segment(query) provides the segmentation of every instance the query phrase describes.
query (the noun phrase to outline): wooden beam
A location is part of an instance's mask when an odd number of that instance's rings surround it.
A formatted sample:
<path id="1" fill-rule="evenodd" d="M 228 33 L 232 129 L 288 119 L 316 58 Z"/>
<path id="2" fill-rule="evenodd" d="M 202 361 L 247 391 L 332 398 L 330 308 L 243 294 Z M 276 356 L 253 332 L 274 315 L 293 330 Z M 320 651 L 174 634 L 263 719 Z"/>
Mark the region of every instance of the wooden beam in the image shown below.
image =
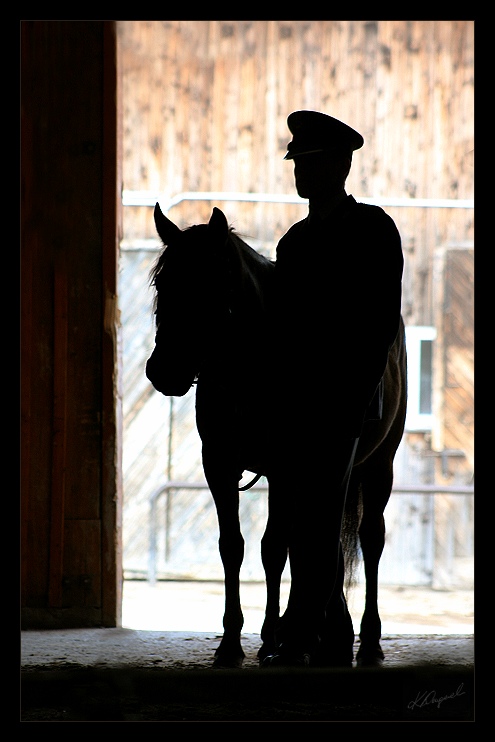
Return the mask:
<path id="1" fill-rule="evenodd" d="M 118 271 L 118 253 L 121 234 L 121 192 L 122 186 L 121 163 L 121 124 L 118 58 L 115 22 L 104 22 L 103 113 L 103 169 L 102 224 L 103 327 L 102 332 L 102 480 L 101 484 L 102 522 L 102 625 L 110 627 L 120 626 L 122 617 L 122 422 L 122 413 L 120 320 L 117 297 Z"/>
<path id="2" fill-rule="evenodd" d="M 54 295 L 53 304 L 54 316 L 53 397 L 52 464 L 52 479 L 50 525 L 49 588 L 49 598 L 48 602 L 50 607 L 62 607 L 63 554 L 64 536 L 66 469 L 67 435 L 67 276 L 63 264 L 60 260 L 55 263 L 54 274 Z"/>

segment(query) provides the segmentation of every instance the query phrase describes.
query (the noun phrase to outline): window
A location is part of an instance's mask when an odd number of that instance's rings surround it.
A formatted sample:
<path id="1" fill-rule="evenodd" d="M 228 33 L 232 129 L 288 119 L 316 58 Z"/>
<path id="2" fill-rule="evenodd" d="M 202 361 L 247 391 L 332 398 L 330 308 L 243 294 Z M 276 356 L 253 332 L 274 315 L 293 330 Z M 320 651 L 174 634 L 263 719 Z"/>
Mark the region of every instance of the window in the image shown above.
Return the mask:
<path id="1" fill-rule="evenodd" d="M 406 340 L 408 363 L 408 401 L 406 421 L 406 431 L 427 431 L 432 429 L 432 387 L 433 365 L 433 341 L 437 335 L 434 327 L 424 326 L 411 326 L 406 328 Z"/>

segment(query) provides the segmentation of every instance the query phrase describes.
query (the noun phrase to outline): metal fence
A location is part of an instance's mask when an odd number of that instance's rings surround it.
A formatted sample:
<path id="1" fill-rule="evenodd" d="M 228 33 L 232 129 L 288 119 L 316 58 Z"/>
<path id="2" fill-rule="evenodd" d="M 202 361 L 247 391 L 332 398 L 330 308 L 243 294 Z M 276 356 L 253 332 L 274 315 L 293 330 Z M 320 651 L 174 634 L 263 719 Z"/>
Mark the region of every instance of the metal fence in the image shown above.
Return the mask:
<path id="1" fill-rule="evenodd" d="M 182 490 L 193 491 L 209 491 L 208 484 L 204 482 L 167 481 L 151 494 L 149 505 L 149 540 L 148 571 L 147 578 L 150 584 L 155 584 L 157 580 L 158 540 L 158 532 L 163 528 L 164 540 L 164 554 L 166 562 L 170 560 L 171 552 L 170 535 L 172 524 L 169 500 L 171 493 L 178 492 Z M 424 485 L 400 485 L 393 488 L 391 496 L 400 495 L 436 495 L 441 494 L 474 496 L 474 486 Z M 158 506 L 160 498 L 165 498 L 165 517 L 162 523 L 158 517 Z M 251 488 L 253 492 L 268 494 L 268 484 L 256 484 Z"/>

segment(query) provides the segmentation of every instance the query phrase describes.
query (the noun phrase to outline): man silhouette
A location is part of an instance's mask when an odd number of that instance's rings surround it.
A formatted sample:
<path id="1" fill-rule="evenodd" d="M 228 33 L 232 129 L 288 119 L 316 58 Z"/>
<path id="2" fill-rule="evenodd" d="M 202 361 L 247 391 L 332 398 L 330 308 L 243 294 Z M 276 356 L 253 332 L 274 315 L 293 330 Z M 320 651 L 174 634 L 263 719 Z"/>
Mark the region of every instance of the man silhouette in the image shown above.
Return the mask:
<path id="1" fill-rule="evenodd" d="M 354 151 L 363 147 L 363 136 L 342 122 L 318 111 L 296 111 L 288 116 L 288 126 L 293 136 L 284 159 L 293 161 L 297 194 L 309 200 L 309 216 L 292 226 L 277 245 L 272 313 L 274 389 L 271 423 L 270 508 L 276 513 L 288 547 L 291 575 L 291 589 L 287 609 L 279 623 L 276 652 L 263 661 L 267 665 L 352 664 L 354 633 L 342 590 L 344 572 L 340 542 L 340 533 L 347 489 L 359 437 L 366 419 L 380 417 L 381 383 L 389 349 L 399 330 L 403 260 L 400 236 L 392 219 L 380 208 L 358 203 L 344 190 Z"/>

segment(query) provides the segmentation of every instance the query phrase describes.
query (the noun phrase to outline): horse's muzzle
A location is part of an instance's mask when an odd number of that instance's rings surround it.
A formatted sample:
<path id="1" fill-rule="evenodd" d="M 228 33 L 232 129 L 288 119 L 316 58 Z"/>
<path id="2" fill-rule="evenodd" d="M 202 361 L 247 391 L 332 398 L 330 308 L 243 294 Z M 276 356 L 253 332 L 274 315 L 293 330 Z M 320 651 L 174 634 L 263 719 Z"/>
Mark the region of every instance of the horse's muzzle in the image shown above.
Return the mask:
<path id="1" fill-rule="evenodd" d="M 174 364 L 173 370 L 167 362 L 157 358 L 155 350 L 146 363 L 146 375 L 149 380 L 155 389 L 166 396 L 184 396 L 190 389 L 195 379 L 195 373 L 180 366 L 180 364 Z"/>

